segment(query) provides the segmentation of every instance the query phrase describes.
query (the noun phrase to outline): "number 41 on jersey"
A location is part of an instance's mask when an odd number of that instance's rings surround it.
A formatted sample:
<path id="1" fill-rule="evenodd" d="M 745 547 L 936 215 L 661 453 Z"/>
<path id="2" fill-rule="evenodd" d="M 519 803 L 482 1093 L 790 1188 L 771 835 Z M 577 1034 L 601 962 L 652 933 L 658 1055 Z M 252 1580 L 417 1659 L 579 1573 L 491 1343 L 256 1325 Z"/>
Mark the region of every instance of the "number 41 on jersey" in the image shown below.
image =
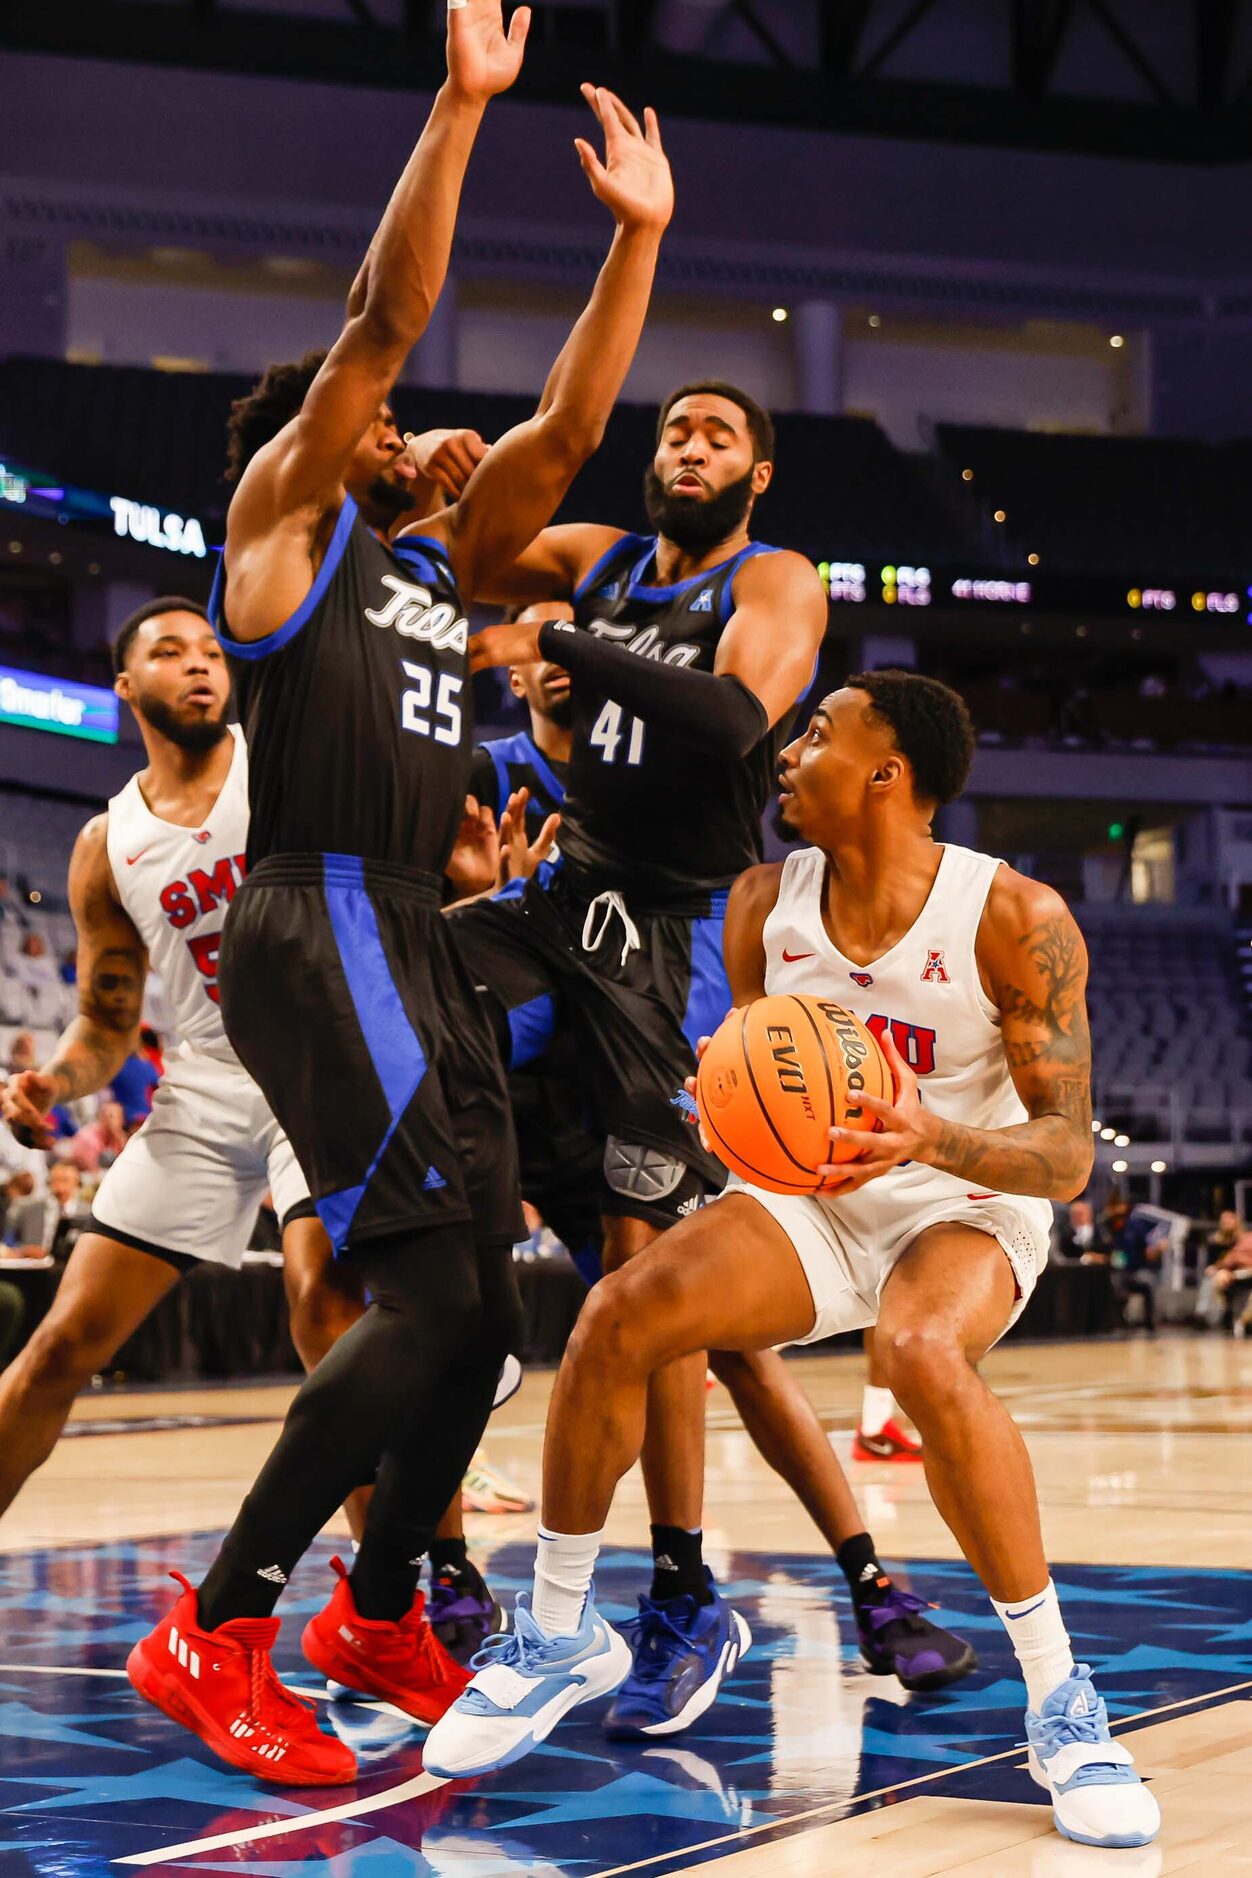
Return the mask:
<path id="1" fill-rule="evenodd" d="M 612 765 L 617 759 L 618 750 L 623 740 L 624 713 L 620 705 L 610 700 L 604 704 L 589 738 L 591 747 L 600 750 L 602 761 Z M 629 730 L 626 742 L 625 762 L 630 766 L 638 766 L 643 758 L 645 735 L 645 723 L 639 717 L 632 717 L 628 720 Z"/>

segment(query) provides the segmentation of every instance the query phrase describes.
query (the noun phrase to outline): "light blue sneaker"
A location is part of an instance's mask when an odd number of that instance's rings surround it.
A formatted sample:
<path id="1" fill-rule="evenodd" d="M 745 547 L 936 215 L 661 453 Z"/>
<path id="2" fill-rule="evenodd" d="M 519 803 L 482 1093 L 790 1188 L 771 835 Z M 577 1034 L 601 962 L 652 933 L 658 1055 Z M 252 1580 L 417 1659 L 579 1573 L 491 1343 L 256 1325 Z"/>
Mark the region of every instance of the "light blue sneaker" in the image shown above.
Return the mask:
<path id="1" fill-rule="evenodd" d="M 470 1684 L 430 1731 L 422 1758 L 425 1770 L 444 1779 L 480 1775 L 513 1763 L 542 1742 L 561 1718 L 576 1705 L 616 1690 L 631 1668 L 631 1652 L 626 1642 L 594 1609 L 594 1584 L 587 1595 L 577 1633 L 549 1639 L 531 1616 L 529 1594 L 518 1595 L 512 1632 L 492 1637 L 470 1665 L 477 1671 Z"/>
<path id="2" fill-rule="evenodd" d="M 1105 1705 L 1093 1686 L 1090 1666 L 1077 1664 L 1070 1677 L 1046 1698 L 1039 1713 L 1027 1710 L 1026 1727 L 1030 1776 L 1051 1795 L 1054 1824 L 1062 1835 L 1075 1843 L 1109 1848 L 1145 1846 L 1155 1838 L 1161 1824 L 1159 1804 L 1136 1772 L 1130 1753 L 1110 1736 Z"/>
<path id="3" fill-rule="evenodd" d="M 723 1681 L 750 1647 L 751 1633 L 745 1619 L 718 1596 L 707 1568 L 705 1576 L 714 1600 L 700 1607 L 690 1595 L 659 1601 L 647 1596 L 639 1597 L 639 1615 L 632 1625 L 632 1671 L 616 1698 L 603 1724 L 610 1741 L 678 1734 L 693 1724 L 712 1705 Z"/>

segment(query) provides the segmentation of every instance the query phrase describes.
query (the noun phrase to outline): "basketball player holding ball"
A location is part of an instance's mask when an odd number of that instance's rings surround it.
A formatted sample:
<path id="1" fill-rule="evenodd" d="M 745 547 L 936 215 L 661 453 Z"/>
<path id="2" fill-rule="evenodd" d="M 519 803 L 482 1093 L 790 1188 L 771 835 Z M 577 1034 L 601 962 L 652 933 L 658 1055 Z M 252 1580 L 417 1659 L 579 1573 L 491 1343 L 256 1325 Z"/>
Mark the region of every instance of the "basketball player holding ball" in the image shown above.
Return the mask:
<path id="1" fill-rule="evenodd" d="M 718 1205 L 688 1218 L 590 1294 L 558 1375 L 548 1422 L 535 1602 L 574 1608 L 573 1634 L 541 1628 L 522 1597 L 512 1634 L 430 1734 L 425 1766 L 448 1776 L 483 1773 L 521 1757 L 575 1704 L 616 1687 L 629 1668 L 629 1649 L 594 1608 L 591 1574 L 616 1484 L 640 1453 L 650 1375 L 699 1349 L 755 1350 L 876 1324 L 876 1348 L 891 1387 L 920 1430 L 931 1495 L 1004 1622 L 1026 1682 L 1030 1773 L 1048 1791 L 1057 1830 L 1080 1843 L 1111 1847 L 1148 1844 L 1159 1828 L 1159 1808 L 1110 1729 L 1087 1666 L 1075 1664 L 1046 1561 L 1030 1459 L 1008 1412 L 980 1379 L 976 1366 L 1021 1312 L 1047 1259 L 1050 1201 L 1080 1194 L 1092 1165 L 1085 946 L 1058 894 L 986 856 L 933 840 L 933 813 L 965 787 L 974 737 L 962 700 L 941 683 L 908 672 L 862 674 L 825 699 L 781 757 L 783 817 L 812 846 L 745 873 L 731 894 L 724 935 L 728 976 L 737 1008 L 783 992 L 834 1002 L 877 1031 L 895 1082 L 890 1100 L 861 1093 L 879 1131 L 838 1128 L 807 1193 L 782 1194 L 734 1176 Z"/>

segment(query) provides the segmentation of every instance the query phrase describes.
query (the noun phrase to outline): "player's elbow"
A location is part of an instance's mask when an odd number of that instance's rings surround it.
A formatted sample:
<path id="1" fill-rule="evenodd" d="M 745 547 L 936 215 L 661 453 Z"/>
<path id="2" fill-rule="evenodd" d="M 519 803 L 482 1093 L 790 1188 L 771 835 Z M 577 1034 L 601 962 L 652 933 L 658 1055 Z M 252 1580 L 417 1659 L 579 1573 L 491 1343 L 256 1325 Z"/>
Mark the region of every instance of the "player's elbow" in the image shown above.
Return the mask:
<path id="1" fill-rule="evenodd" d="M 566 398 L 558 397 L 542 417 L 545 447 L 552 467 L 557 475 L 570 480 L 600 447 L 606 433 L 608 413 L 588 408 L 577 396 Z"/>
<path id="2" fill-rule="evenodd" d="M 1066 1204 L 1082 1196 L 1088 1185 L 1095 1161 L 1094 1143 L 1091 1135 L 1074 1138 L 1072 1153 L 1068 1165 L 1062 1170 L 1057 1190 L 1051 1197 Z"/>
<path id="3" fill-rule="evenodd" d="M 361 311 L 351 323 L 354 346 L 372 357 L 390 362 L 401 361 L 423 333 L 428 322 L 430 308 L 424 306 L 403 308 L 397 305 L 394 298 L 381 295 L 370 288 L 367 292 Z"/>

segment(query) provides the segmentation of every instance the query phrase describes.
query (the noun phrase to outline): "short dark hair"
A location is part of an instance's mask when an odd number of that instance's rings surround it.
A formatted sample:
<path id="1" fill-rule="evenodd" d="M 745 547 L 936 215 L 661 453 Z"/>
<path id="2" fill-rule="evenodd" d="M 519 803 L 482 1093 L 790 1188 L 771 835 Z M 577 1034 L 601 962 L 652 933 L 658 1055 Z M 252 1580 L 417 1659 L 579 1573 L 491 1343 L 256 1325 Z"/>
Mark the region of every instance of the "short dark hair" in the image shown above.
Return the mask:
<path id="1" fill-rule="evenodd" d="M 325 349 L 306 353 L 299 361 L 270 365 L 260 380 L 246 396 L 233 402 L 227 427 L 228 453 L 225 480 L 236 484 L 254 455 L 284 428 L 301 409 L 308 391 L 327 357 Z"/>
<path id="2" fill-rule="evenodd" d="M 771 414 L 750 395 L 728 382 L 710 379 L 690 382 L 673 391 L 660 407 L 656 437 L 659 443 L 674 405 L 684 398 L 698 394 L 715 395 L 738 406 L 746 418 L 753 448 L 754 462 L 775 461 L 775 430 Z"/>
<path id="3" fill-rule="evenodd" d="M 847 687 L 867 693 L 873 713 L 890 728 L 896 747 L 911 766 L 917 798 L 943 806 L 959 797 L 967 783 L 975 748 L 975 730 L 965 702 L 955 690 L 935 679 L 898 668 L 855 674 L 846 680 Z"/>
<path id="4" fill-rule="evenodd" d="M 112 643 L 112 658 L 114 675 L 118 677 L 124 669 L 137 632 L 146 621 L 160 615 L 177 612 L 188 612 L 209 623 L 209 616 L 201 604 L 184 596 L 164 595 L 143 604 L 128 616 L 119 629 Z"/>

